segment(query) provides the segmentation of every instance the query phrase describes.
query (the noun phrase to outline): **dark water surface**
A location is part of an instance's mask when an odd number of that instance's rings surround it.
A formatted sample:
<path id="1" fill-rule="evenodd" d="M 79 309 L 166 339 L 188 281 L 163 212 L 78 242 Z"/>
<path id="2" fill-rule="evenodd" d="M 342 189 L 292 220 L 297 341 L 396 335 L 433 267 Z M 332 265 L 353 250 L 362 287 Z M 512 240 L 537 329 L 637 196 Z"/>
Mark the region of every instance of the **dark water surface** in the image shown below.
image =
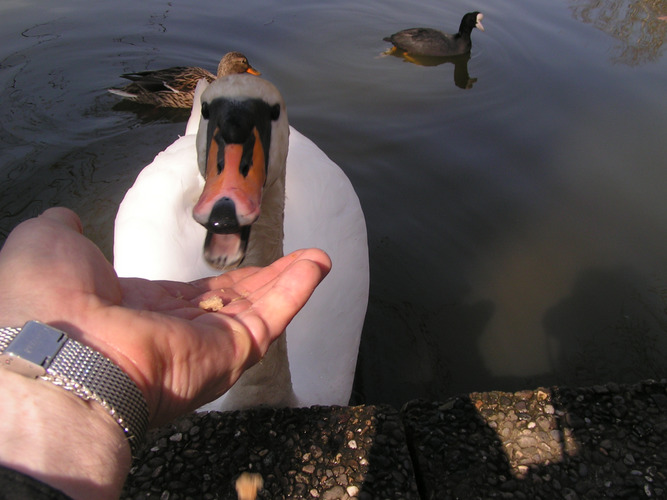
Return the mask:
<path id="1" fill-rule="evenodd" d="M 371 259 L 371 295 L 357 375 L 357 400 L 398 404 L 416 397 L 440 398 L 470 390 L 515 389 L 541 384 L 586 384 L 615 380 L 620 382 L 667 375 L 667 63 L 665 53 L 667 4 L 663 1 L 600 0 L 443 2 L 435 0 L 403 1 L 168 2 L 8 0 L 0 5 L 0 240 L 19 222 L 53 205 L 67 205 L 81 214 L 88 234 L 111 257 L 113 222 L 117 205 L 141 168 L 184 131 L 184 114 L 151 111 L 121 104 L 104 89 L 120 84 L 119 73 L 187 64 L 214 69 L 224 51 L 239 50 L 284 92 L 292 125 L 315 141 L 348 174 L 358 193 L 367 218 Z M 428 26 L 455 31 L 464 12 L 482 10 L 486 32 L 474 31 L 471 59 L 423 66 L 380 55 L 388 46 L 381 38 L 402 28 Z"/>

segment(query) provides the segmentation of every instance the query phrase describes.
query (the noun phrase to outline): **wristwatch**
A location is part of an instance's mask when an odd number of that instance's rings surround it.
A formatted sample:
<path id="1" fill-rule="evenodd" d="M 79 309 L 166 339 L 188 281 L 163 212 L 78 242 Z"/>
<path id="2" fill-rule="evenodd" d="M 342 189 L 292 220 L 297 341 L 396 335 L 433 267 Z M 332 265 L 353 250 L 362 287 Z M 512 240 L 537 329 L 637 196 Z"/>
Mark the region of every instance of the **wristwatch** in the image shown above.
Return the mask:
<path id="1" fill-rule="evenodd" d="M 9 327 L 0 327 L 0 366 L 31 378 L 39 377 L 63 388 L 86 400 L 92 400 L 102 405 L 122 428 L 129 442 L 133 457 L 144 437 L 148 424 L 148 405 L 142 393 L 130 377 L 109 359 L 87 346 L 69 337 L 63 332 L 41 322 L 30 321 L 21 328 Z"/>

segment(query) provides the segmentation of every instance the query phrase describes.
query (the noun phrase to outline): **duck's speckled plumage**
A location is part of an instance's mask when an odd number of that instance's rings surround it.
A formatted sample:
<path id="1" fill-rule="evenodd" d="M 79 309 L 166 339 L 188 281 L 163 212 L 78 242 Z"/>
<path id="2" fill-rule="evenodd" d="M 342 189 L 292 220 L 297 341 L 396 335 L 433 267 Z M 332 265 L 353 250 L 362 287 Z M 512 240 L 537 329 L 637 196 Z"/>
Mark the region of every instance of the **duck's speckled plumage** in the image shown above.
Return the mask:
<path id="1" fill-rule="evenodd" d="M 234 74 L 249 73 L 256 75 L 261 74 L 250 65 L 246 56 L 239 52 L 229 52 L 222 57 L 215 75 L 204 68 L 181 66 L 157 70 L 122 74 L 121 77 L 133 81 L 128 85 L 119 89 L 115 88 L 109 89 L 110 92 L 138 103 L 159 107 L 178 108 L 192 108 L 194 91 L 199 80 L 204 79 L 209 83 L 218 77 Z"/>

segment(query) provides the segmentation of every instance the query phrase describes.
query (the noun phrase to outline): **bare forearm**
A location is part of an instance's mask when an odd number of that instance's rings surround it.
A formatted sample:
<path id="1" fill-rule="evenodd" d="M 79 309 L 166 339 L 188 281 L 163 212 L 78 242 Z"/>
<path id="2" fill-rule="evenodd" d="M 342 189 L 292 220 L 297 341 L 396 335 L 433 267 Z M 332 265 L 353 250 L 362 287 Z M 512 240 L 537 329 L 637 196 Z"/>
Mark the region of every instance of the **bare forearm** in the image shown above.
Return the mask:
<path id="1" fill-rule="evenodd" d="M 40 379 L 30 379 L 0 367 L 0 401 L 4 402 L 0 410 L 0 462 L 7 467 L 17 470 L 54 487 L 76 499 L 92 498 L 109 499 L 118 497 L 131 462 L 129 446 L 120 427 L 98 403 L 85 401 L 61 388 Z"/>

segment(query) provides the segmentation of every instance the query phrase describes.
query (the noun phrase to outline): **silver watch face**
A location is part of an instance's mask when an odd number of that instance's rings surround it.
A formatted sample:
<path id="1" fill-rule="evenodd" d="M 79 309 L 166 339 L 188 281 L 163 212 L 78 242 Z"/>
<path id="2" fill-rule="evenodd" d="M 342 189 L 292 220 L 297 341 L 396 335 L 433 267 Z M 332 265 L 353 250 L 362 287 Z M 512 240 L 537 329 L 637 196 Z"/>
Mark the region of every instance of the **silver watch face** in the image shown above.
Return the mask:
<path id="1" fill-rule="evenodd" d="M 20 331 L 0 356 L 0 365 L 28 377 L 34 378 L 43 376 L 57 354 L 68 339 L 65 333 L 37 321 L 29 321 Z"/>

